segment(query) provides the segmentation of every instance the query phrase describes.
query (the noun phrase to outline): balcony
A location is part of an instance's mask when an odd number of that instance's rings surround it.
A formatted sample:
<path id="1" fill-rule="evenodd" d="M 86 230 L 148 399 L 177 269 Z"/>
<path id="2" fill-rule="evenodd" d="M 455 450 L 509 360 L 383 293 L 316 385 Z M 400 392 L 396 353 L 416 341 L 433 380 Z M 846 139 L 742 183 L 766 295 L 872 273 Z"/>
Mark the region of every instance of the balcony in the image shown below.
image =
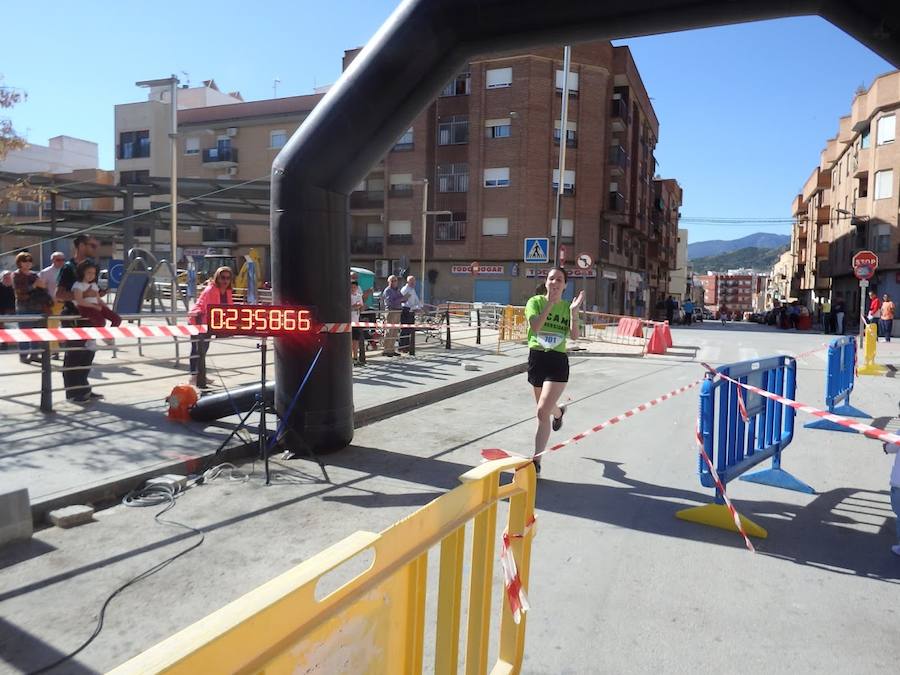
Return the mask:
<path id="1" fill-rule="evenodd" d="M 608 199 L 608 210 L 618 213 L 623 213 L 625 210 L 625 199 L 623 194 L 619 192 L 610 192 Z"/>
<path id="2" fill-rule="evenodd" d="M 466 232 L 466 221 L 444 221 L 435 223 L 435 242 L 459 242 L 465 240 Z"/>
<path id="3" fill-rule="evenodd" d="M 629 123 L 628 104 L 622 99 L 613 99 L 611 102 L 610 116 L 611 120 L 611 124 L 614 131 L 624 131 Z"/>
<path id="4" fill-rule="evenodd" d="M 365 191 L 355 191 L 350 194 L 350 209 L 382 209 L 384 205 L 384 190 L 369 190 Z"/>
<path id="5" fill-rule="evenodd" d="M 816 258 L 828 258 L 830 250 L 830 242 L 817 242 L 815 250 L 816 254 Z"/>
<path id="6" fill-rule="evenodd" d="M 380 238 L 351 238 L 351 254 L 370 254 L 379 255 L 383 254 L 383 240 Z"/>
<path id="7" fill-rule="evenodd" d="M 805 215 L 807 212 L 807 206 L 803 199 L 802 195 L 798 194 L 793 201 L 792 206 L 792 214 L 795 216 Z"/>
<path id="8" fill-rule="evenodd" d="M 212 148 L 204 149 L 202 155 L 202 162 L 205 167 L 210 168 L 228 168 L 237 166 L 238 162 L 238 149 L 229 147 L 223 148 Z"/>
<path id="9" fill-rule="evenodd" d="M 797 227 L 797 239 L 801 241 L 805 241 L 808 236 L 808 229 L 806 225 L 801 225 Z"/>
<path id="10" fill-rule="evenodd" d="M 816 207 L 815 214 L 815 224 L 827 224 L 830 219 L 830 207 L 826 206 Z"/>
<path id="11" fill-rule="evenodd" d="M 411 234 L 388 234 L 388 245 L 410 245 L 414 242 Z"/>
<path id="12" fill-rule="evenodd" d="M 622 175 L 628 169 L 629 158 L 624 148 L 620 145 L 610 146 L 609 153 L 609 157 L 610 171 L 611 175 Z"/>
<path id="13" fill-rule="evenodd" d="M 801 248 L 797 257 L 798 265 L 805 266 L 807 259 L 807 252 L 805 248 Z"/>
<path id="14" fill-rule="evenodd" d="M 236 228 L 229 226 L 224 227 L 218 226 L 202 227 L 202 246 L 229 246 L 238 243 L 238 233 Z"/>

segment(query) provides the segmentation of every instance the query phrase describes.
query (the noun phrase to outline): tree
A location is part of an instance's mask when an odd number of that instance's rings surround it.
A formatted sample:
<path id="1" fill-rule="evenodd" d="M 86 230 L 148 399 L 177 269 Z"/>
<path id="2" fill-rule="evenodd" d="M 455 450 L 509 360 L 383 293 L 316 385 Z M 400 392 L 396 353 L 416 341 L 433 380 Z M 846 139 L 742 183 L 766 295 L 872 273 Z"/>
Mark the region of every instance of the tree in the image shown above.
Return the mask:
<path id="1" fill-rule="evenodd" d="M 26 146 L 26 140 L 16 133 L 12 125 L 12 121 L 6 117 L 0 117 L 0 160 L 3 160 L 10 151 L 21 149 Z M 19 89 L 2 85 L 3 78 L 0 74 L 0 109 L 8 109 L 27 99 L 27 94 Z"/>

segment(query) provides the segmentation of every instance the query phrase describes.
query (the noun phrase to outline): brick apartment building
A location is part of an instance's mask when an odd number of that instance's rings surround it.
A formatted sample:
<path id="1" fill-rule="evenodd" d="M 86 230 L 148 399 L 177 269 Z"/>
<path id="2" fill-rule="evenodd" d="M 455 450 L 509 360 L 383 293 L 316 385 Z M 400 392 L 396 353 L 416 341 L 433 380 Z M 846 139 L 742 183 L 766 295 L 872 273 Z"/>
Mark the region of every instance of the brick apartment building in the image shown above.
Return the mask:
<path id="1" fill-rule="evenodd" d="M 372 268 L 380 278 L 407 267 L 418 276 L 421 268 L 423 191 L 428 180 L 427 210 L 447 213 L 428 217 L 426 240 L 427 298 L 524 303 L 549 266 L 523 264 L 524 238 L 550 236 L 555 212 L 559 143 L 564 136 L 567 148 L 561 216 L 560 244 L 566 249 L 568 268 L 579 253 L 588 253 L 597 264 L 569 286 L 568 293 L 585 285 L 588 306 L 596 304 L 601 311 L 643 314 L 668 292 L 668 268 L 674 263 L 681 190 L 674 180 L 653 181 L 658 122 L 629 50 L 603 41 L 573 47 L 568 122 L 565 136 L 559 128 L 562 82 L 561 49 L 548 49 L 471 62 L 414 121 L 411 127 L 351 196 L 351 256 L 355 264 Z M 345 68 L 359 51 L 350 49 L 345 56 Z M 470 264 L 479 262 L 479 275 L 470 274 Z"/>
<path id="2" fill-rule="evenodd" d="M 730 312 L 755 312 L 763 310 L 758 299 L 765 297 L 768 276 L 755 274 L 749 271 L 736 270 L 726 273 L 720 273 L 710 272 L 704 275 L 695 275 L 694 279 L 703 287 L 703 304 L 712 311 L 716 313 L 722 305 L 726 306 Z"/>
<path id="3" fill-rule="evenodd" d="M 851 260 L 855 252 L 866 249 L 876 252 L 879 258 L 879 267 L 870 287 L 880 294 L 888 293 L 896 299 L 900 294 L 900 229 L 898 225 L 898 208 L 900 204 L 900 148 L 896 139 L 897 117 L 900 106 L 900 71 L 893 71 L 877 78 L 867 90 L 860 90 L 854 97 L 849 115 L 840 118 L 837 136 L 827 141 L 818 165 L 793 203 L 794 224 L 791 251 L 793 255 L 791 293 L 814 311 L 815 305 L 829 298 L 833 301 L 840 294 L 852 309 L 859 306 L 859 285 L 852 272 Z"/>

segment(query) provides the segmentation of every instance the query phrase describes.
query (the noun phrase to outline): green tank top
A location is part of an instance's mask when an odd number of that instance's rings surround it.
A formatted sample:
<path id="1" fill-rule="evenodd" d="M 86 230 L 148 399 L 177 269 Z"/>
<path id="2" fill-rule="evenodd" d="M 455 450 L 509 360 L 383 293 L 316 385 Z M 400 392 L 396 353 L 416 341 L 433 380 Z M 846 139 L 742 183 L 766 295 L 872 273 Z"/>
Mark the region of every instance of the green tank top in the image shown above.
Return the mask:
<path id="1" fill-rule="evenodd" d="M 536 350 L 566 352 L 566 341 L 570 331 L 571 311 L 569 302 L 564 300 L 557 301 L 550 310 L 542 327 L 536 334 L 531 327 L 531 319 L 540 315 L 548 303 L 547 297 L 543 295 L 537 295 L 530 298 L 526 304 L 525 315 L 528 327 L 527 334 L 529 348 Z"/>

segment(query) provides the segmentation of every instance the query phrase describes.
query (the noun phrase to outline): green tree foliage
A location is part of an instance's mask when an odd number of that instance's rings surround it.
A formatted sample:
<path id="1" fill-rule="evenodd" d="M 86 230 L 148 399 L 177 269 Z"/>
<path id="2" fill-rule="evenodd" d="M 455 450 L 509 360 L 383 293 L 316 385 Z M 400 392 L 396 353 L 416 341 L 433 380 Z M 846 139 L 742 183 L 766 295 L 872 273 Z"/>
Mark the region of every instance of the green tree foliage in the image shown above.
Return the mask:
<path id="1" fill-rule="evenodd" d="M 690 261 L 695 273 L 702 274 L 708 271 L 725 272 L 730 269 L 745 268 L 751 268 L 759 272 L 770 271 L 778 259 L 789 247 L 785 246 L 771 249 L 748 247 L 722 254 L 697 258 Z"/>
<path id="2" fill-rule="evenodd" d="M 4 159 L 9 152 L 15 150 L 26 147 L 26 143 L 25 139 L 18 135 L 13 127 L 11 120 L 8 117 L 0 116 L 0 160 Z M 8 109 L 23 101 L 27 98 L 27 94 L 19 89 L 2 85 L 3 78 L 0 74 L 0 110 Z"/>

